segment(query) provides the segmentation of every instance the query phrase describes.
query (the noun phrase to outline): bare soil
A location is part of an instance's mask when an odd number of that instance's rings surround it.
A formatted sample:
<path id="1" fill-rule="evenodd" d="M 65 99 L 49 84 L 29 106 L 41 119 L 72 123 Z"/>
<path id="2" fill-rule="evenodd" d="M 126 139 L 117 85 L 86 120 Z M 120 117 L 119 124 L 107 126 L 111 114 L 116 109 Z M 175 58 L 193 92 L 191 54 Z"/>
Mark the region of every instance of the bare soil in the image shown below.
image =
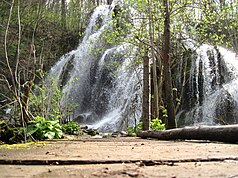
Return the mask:
<path id="1" fill-rule="evenodd" d="M 61 177 L 141 177 L 168 177 L 172 178 L 179 177 L 215 177 L 238 178 L 238 144 L 228 144 L 211 142 L 183 141 L 163 141 L 143 139 L 127 137 L 120 137 L 116 138 L 98 139 L 88 138 L 84 138 L 77 140 L 64 140 L 50 141 L 43 143 L 28 145 L 27 147 L 10 149 L 6 148 L 0 148 L 0 177 Z"/>

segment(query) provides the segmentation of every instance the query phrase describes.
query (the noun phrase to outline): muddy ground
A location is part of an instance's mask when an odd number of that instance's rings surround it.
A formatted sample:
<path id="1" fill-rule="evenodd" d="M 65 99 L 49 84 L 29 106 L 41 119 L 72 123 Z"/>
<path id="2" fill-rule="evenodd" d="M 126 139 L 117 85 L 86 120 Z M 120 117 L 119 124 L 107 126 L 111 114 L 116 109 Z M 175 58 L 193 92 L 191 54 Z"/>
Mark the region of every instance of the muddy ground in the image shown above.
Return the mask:
<path id="1" fill-rule="evenodd" d="M 65 140 L 49 141 L 44 143 L 34 144 L 30 144 L 23 147 L 10 149 L 5 147 L 0 147 L 0 177 L 78 177 L 162 177 L 176 178 L 179 177 L 215 177 L 238 178 L 238 144 L 232 144 L 190 141 L 163 141 L 143 139 L 127 137 L 120 137 L 118 138 L 105 138 L 103 139 L 83 138 L 76 140 Z"/>

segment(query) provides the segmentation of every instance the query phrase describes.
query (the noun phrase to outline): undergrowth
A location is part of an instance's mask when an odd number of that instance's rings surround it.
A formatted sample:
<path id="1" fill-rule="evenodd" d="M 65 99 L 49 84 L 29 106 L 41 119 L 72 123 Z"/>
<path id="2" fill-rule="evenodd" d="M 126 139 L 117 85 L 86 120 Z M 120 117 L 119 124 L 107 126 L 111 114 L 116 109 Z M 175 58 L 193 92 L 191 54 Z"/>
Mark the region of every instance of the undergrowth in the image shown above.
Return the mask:
<path id="1" fill-rule="evenodd" d="M 153 130 L 165 130 L 165 124 L 162 123 L 162 120 L 158 119 L 158 118 L 154 119 L 150 122 L 150 129 Z M 129 135 L 135 136 L 137 131 L 141 131 L 142 129 L 142 122 L 139 122 L 135 127 L 131 126 L 130 125 L 127 129 Z"/>
<path id="2" fill-rule="evenodd" d="M 43 117 L 37 116 L 35 119 L 27 123 L 26 128 L 25 130 L 23 127 L 13 127 L 12 125 L 8 125 L 6 122 L 2 121 L 0 123 L 0 143 L 3 144 L 9 144 L 22 143 L 24 139 L 24 132 L 26 132 L 26 138 L 25 138 L 27 142 L 34 141 L 49 139 L 60 139 L 64 137 L 64 134 L 71 134 L 69 135 L 75 134 L 75 135 L 79 134 L 80 129 L 80 125 L 76 122 L 69 122 L 65 124 L 61 124 L 60 125 L 59 120 L 47 120 Z"/>

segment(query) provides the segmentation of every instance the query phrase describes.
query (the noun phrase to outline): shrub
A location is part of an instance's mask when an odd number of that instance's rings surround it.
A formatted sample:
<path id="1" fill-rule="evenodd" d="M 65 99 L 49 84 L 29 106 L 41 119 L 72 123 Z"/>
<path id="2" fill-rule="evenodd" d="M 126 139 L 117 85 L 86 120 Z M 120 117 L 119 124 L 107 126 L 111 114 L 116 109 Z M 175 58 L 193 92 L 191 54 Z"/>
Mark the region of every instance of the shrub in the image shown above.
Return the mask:
<path id="1" fill-rule="evenodd" d="M 53 120 L 63 118 L 62 113 L 64 113 L 62 108 L 61 101 L 63 94 L 59 87 L 57 85 L 57 80 L 49 77 L 48 81 L 44 81 L 39 85 L 34 85 L 34 89 L 30 96 L 30 100 L 29 107 L 32 114 L 32 115 L 37 116 L 41 116 L 48 120 Z"/>
<path id="2" fill-rule="evenodd" d="M 64 133 L 71 134 L 78 134 L 78 133 L 80 126 L 77 122 L 69 122 L 66 124 L 62 124 L 62 129 Z"/>
<path id="3" fill-rule="evenodd" d="M 32 137 L 36 140 L 49 139 L 58 139 L 62 137 L 63 135 L 62 128 L 60 125 L 58 120 L 52 120 L 54 121 L 49 120 L 46 120 L 42 117 L 38 116 L 34 118 L 36 119 L 32 121 L 30 121 L 27 125 L 27 135 L 28 137 Z"/>
<path id="4" fill-rule="evenodd" d="M 135 130 L 133 126 L 129 126 L 127 129 L 128 134 L 131 135 L 135 134 Z"/>
<path id="5" fill-rule="evenodd" d="M 162 121 L 160 119 L 156 118 L 157 119 L 153 119 L 150 123 L 150 128 L 153 130 L 165 130 L 165 124 L 162 124 Z M 135 126 L 137 127 L 130 126 L 127 128 L 128 134 L 131 135 L 135 135 L 137 131 L 143 130 L 142 129 L 142 122 L 140 122 Z"/>
<path id="6" fill-rule="evenodd" d="M 129 135 L 133 135 L 136 134 L 137 131 L 142 130 L 142 122 L 140 122 L 135 126 L 137 127 L 129 126 L 127 129 Z"/>
<path id="7" fill-rule="evenodd" d="M 156 118 L 157 119 L 153 119 L 150 124 L 150 128 L 153 130 L 165 130 L 165 124 L 162 124 L 162 121 L 160 119 Z"/>

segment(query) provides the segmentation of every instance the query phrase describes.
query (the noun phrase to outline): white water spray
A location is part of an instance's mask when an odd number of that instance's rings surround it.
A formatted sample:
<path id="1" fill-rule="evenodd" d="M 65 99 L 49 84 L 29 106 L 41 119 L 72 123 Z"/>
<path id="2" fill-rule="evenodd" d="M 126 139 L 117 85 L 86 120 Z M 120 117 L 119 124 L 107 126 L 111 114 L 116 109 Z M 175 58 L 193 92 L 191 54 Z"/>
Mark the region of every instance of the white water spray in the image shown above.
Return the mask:
<path id="1" fill-rule="evenodd" d="M 196 50 L 198 56 L 192 63 L 190 74 L 190 90 L 195 96 L 195 106 L 189 111 L 185 111 L 184 121 L 184 125 L 199 125 L 204 124 L 208 125 L 221 124 L 232 124 L 237 123 L 238 109 L 238 60 L 236 54 L 222 47 L 218 47 L 217 49 L 210 45 L 204 44 Z"/>
<path id="2" fill-rule="evenodd" d="M 135 50 L 133 46 L 127 43 L 123 43 L 118 45 L 108 45 L 104 35 L 106 31 L 110 33 L 113 31 L 113 22 L 112 15 L 113 7 L 117 4 L 114 0 L 111 6 L 103 5 L 96 8 L 93 13 L 83 39 L 77 49 L 63 56 L 60 60 L 51 70 L 50 75 L 61 80 L 59 83 L 63 88 L 64 95 L 62 101 L 62 105 L 76 104 L 79 106 L 75 108 L 74 120 L 75 120 L 81 123 L 90 125 L 90 127 L 98 129 L 102 131 L 113 131 L 126 129 L 128 125 L 131 125 L 135 118 L 139 121 L 141 114 L 141 89 L 142 87 L 140 82 L 141 78 L 141 71 L 133 65 L 133 59 L 136 59 Z"/>

